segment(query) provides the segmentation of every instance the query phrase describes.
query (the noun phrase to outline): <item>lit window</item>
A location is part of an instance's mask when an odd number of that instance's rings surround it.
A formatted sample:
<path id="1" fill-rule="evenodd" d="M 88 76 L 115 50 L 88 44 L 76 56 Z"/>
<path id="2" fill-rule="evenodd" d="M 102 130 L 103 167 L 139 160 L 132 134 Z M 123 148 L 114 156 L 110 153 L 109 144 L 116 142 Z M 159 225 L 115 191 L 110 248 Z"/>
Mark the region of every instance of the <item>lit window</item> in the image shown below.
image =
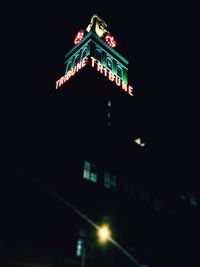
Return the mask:
<path id="1" fill-rule="evenodd" d="M 107 172 L 105 172 L 104 175 L 104 187 L 109 189 L 113 189 L 116 188 L 116 176 L 111 174 Z"/>
<path id="2" fill-rule="evenodd" d="M 83 240 L 79 238 L 77 241 L 76 254 L 77 257 L 81 257 L 83 249 Z"/>
<path id="3" fill-rule="evenodd" d="M 108 100 L 108 106 L 111 107 L 111 100 Z"/>
<path id="4" fill-rule="evenodd" d="M 111 72 L 113 68 L 113 64 L 111 59 L 109 58 L 107 58 L 107 68 L 111 70 Z"/>
<path id="5" fill-rule="evenodd" d="M 118 64 L 117 67 L 117 76 L 120 76 L 118 77 L 122 78 L 122 69 Z"/>
<path id="6" fill-rule="evenodd" d="M 97 167 L 96 165 L 91 163 L 87 161 L 84 161 L 83 177 L 84 178 L 96 183 L 97 181 Z"/>
<path id="7" fill-rule="evenodd" d="M 84 161 L 84 165 L 83 176 L 84 178 L 89 179 L 90 177 L 90 162 L 86 161 Z"/>
<path id="8" fill-rule="evenodd" d="M 104 173 L 104 185 L 106 188 L 110 188 L 110 177 L 109 173 Z"/>

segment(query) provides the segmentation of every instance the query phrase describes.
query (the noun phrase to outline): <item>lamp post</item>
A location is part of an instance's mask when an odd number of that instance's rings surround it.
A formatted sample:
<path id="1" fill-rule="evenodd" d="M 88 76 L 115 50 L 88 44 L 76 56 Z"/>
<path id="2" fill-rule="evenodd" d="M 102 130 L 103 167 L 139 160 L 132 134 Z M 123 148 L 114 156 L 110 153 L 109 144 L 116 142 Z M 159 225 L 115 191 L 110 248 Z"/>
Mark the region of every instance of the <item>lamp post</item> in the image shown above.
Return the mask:
<path id="1" fill-rule="evenodd" d="M 81 263 L 81 267 L 85 267 L 86 255 L 86 246 L 84 246 L 82 253 Z"/>

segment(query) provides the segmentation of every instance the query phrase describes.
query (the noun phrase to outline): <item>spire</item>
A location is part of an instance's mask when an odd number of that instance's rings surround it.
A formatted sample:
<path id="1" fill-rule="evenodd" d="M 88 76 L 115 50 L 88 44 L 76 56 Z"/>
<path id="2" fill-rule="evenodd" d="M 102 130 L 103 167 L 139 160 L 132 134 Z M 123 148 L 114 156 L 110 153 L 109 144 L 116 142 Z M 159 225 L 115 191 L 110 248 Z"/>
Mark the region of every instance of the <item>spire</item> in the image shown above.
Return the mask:
<path id="1" fill-rule="evenodd" d="M 108 34 L 107 26 L 106 22 L 101 18 L 98 15 L 94 14 L 91 19 L 89 24 L 86 29 L 87 32 L 94 31 L 100 38 L 104 37 L 107 32 Z"/>

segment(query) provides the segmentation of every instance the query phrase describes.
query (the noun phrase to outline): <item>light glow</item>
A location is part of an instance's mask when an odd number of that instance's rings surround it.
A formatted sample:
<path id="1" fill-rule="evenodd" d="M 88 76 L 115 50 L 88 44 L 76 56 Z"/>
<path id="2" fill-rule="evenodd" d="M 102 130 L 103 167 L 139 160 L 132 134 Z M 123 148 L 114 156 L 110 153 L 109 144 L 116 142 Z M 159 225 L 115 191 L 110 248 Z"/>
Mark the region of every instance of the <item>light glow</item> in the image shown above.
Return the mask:
<path id="1" fill-rule="evenodd" d="M 115 84 L 130 95 L 133 96 L 133 87 L 127 84 L 123 81 L 122 80 L 119 76 L 115 75 L 112 71 L 104 67 L 100 62 L 96 62 L 96 59 L 92 57 L 91 58 L 91 65 L 94 69 L 96 63 L 96 68 L 98 72 L 99 72 L 109 79 L 111 81 L 115 82 Z"/>
<path id="2" fill-rule="evenodd" d="M 57 89 L 67 81 L 73 76 L 81 69 L 85 66 L 86 66 L 87 60 L 88 62 L 88 57 L 86 56 L 66 73 L 61 78 L 56 81 L 56 89 Z"/>
<path id="3" fill-rule="evenodd" d="M 99 241 L 101 244 L 105 244 L 111 237 L 111 232 L 109 228 L 109 225 L 107 224 L 105 224 L 100 227 L 99 228 L 97 232 L 98 237 Z"/>
<path id="4" fill-rule="evenodd" d="M 97 71 L 104 75 L 106 77 L 111 81 L 113 82 L 124 91 L 130 95 L 131 96 L 135 95 L 134 94 L 133 89 L 134 91 L 133 87 L 124 82 L 120 77 L 115 74 L 109 69 L 105 67 L 98 61 L 93 57 L 91 55 L 91 64 L 92 68 L 94 68 L 96 64 L 96 67 Z M 79 62 L 67 72 L 61 78 L 56 81 L 56 90 L 73 76 L 81 69 L 86 65 L 88 61 L 88 57 L 86 56 Z M 141 146 L 144 146 L 142 143 Z"/>
<path id="5" fill-rule="evenodd" d="M 74 39 L 74 44 L 76 45 L 83 39 L 84 35 L 84 30 L 81 29 L 77 34 Z"/>
<path id="6" fill-rule="evenodd" d="M 116 41 L 113 36 L 108 33 L 105 37 L 105 41 L 107 42 L 109 46 L 113 48 L 116 47 Z"/>
<path id="7" fill-rule="evenodd" d="M 91 31 L 93 26 L 94 26 L 96 34 L 101 38 L 109 31 L 105 28 L 107 28 L 107 25 L 105 21 L 97 15 L 95 14 L 94 14 L 91 19 L 89 24 L 86 29 L 87 32 L 90 32 Z"/>
<path id="8" fill-rule="evenodd" d="M 141 141 L 141 138 L 138 138 L 134 140 L 135 143 L 142 147 L 146 146 L 145 145 L 145 143 Z"/>

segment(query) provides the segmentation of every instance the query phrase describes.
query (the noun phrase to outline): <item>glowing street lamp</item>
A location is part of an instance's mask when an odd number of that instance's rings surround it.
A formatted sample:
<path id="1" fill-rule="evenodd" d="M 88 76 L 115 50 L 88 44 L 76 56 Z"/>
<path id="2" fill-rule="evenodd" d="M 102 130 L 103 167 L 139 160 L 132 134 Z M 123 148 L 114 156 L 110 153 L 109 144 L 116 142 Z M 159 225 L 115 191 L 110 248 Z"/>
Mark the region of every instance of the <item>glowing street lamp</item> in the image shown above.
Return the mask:
<path id="1" fill-rule="evenodd" d="M 102 226 L 98 228 L 97 234 L 99 241 L 100 244 L 105 244 L 111 237 L 111 232 L 108 224 L 106 224 L 102 225 Z"/>

